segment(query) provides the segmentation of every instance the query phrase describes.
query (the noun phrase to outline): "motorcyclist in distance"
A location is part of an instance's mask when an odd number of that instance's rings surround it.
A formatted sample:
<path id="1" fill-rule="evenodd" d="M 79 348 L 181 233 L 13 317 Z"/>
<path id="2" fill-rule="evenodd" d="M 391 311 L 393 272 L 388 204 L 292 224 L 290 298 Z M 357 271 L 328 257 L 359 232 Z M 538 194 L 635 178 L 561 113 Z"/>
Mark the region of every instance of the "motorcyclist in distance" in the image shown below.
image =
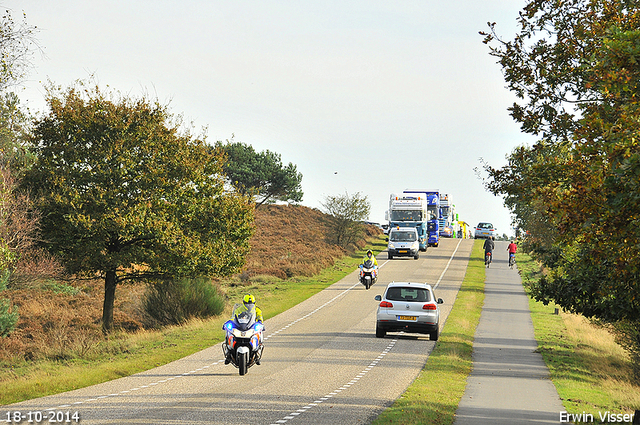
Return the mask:
<path id="1" fill-rule="evenodd" d="M 378 266 L 377 260 L 375 256 L 373 254 L 371 250 L 368 250 L 365 256 L 362 261 L 361 265 L 360 266 L 362 267 L 366 261 L 371 260 L 376 267 Z"/>

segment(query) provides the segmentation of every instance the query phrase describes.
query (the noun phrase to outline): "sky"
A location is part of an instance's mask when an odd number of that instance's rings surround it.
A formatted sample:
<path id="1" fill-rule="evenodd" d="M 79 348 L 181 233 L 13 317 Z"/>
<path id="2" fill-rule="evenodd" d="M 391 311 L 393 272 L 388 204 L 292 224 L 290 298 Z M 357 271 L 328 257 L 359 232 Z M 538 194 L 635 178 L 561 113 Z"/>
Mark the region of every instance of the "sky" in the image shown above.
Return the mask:
<path id="1" fill-rule="evenodd" d="M 302 174 L 303 205 L 320 209 L 327 196 L 361 193 L 371 202 L 370 221 L 384 223 L 390 195 L 408 189 L 439 190 L 450 195 L 460 219 L 474 226 L 481 222 L 492 222 L 500 234 L 512 235 L 510 214 L 500 198 L 488 193 L 474 169 L 481 166 L 480 157 L 496 168 L 506 164 L 506 157 L 515 147 L 534 142 L 509 115 L 507 109 L 516 99 L 506 88 L 501 69 L 478 33 L 487 29 L 487 22 L 496 22 L 497 31 L 504 39 L 513 39 L 517 29 L 517 16 L 526 1 L 514 0 L 459 0 L 455 2 L 428 0 L 401 0 L 397 2 L 369 0 L 286 0 L 258 1 L 182 0 L 91 0 L 0 0 L 18 21 L 25 12 L 27 24 L 37 27 L 36 37 L 41 50 L 32 57 L 33 69 L 16 92 L 33 113 L 46 113 L 44 87 L 48 81 L 66 88 L 78 80 L 94 79 L 102 87 L 136 98 L 144 96 L 158 101 L 205 133 L 210 144 L 230 139 L 252 145 L 256 151 L 269 150 L 280 154 L 284 164 L 292 162 Z"/>

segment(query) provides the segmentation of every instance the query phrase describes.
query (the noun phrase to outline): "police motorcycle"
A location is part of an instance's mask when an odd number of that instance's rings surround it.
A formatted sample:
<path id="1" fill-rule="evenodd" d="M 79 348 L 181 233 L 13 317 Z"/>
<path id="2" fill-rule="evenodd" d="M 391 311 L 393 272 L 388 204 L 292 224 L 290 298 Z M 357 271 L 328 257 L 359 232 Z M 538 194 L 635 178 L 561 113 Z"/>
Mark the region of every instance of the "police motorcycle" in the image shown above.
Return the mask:
<path id="1" fill-rule="evenodd" d="M 260 363 L 264 346 L 262 342 L 263 338 L 264 326 L 261 322 L 256 322 L 256 313 L 254 305 L 248 309 L 242 304 L 238 303 L 233 306 L 232 319 L 228 321 L 222 326 L 226 333 L 225 341 L 222 345 L 223 353 L 225 357 L 225 364 L 232 363 L 239 371 L 239 375 L 245 375 L 249 367 Z"/>
<path id="2" fill-rule="evenodd" d="M 378 268 L 373 262 L 373 261 L 368 259 L 364 263 L 360 265 L 360 282 L 364 285 L 367 290 L 377 281 L 378 273 Z"/>

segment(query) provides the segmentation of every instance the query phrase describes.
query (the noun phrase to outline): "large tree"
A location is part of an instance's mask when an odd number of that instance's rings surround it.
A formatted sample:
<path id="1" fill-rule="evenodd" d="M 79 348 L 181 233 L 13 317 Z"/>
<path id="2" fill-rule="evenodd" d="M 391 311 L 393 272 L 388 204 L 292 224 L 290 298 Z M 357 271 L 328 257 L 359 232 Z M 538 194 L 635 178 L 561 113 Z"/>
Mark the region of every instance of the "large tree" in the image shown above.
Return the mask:
<path id="1" fill-rule="evenodd" d="M 302 174 L 297 171 L 297 167 L 292 162 L 283 167 L 280 154 L 267 150 L 257 153 L 252 146 L 239 142 L 228 141 L 224 143 L 218 141 L 215 148 L 222 151 L 226 154 L 226 161 L 224 165 L 224 171 L 232 185 L 242 194 L 257 196 L 257 206 L 277 200 L 288 202 L 302 202 L 303 194 L 301 188 Z"/>
<path id="2" fill-rule="evenodd" d="M 623 331 L 624 340 L 633 353 L 640 377 L 640 38 L 640 1 L 618 0 L 530 0 L 520 14 L 520 31 L 513 40 L 503 41 L 497 36 L 493 23 L 484 38 L 502 66 L 508 86 L 520 99 L 510 108 L 513 118 L 521 123 L 523 131 L 541 137 L 532 147 L 519 147 L 508 158 L 508 165 L 500 169 L 485 166 L 489 175 L 487 186 L 492 192 L 504 196 L 507 204 L 515 214 L 519 225 L 531 233 L 527 245 L 549 272 L 532 291 L 538 300 L 556 302 L 566 309 L 611 323 Z"/>
<path id="3" fill-rule="evenodd" d="M 49 87 L 47 91 L 48 113 L 36 121 L 31 141 L 37 160 L 25 175 L 24 184 L 36 197 L 36 204 L 42 215 L 42 234 L 49 250 L 62 258 L 69 272 L 90 277 L 101 276 L 105 283 L 103 330 L 108 331 L 113 327 L 113 308 L 116 286 L 123 280 L 163 276 L 197 276 L 226 275 L 240 270 L 249 249 L 248 241 L 253 231 L 253 204 L 246 196 L 225 192 L 221 156 L 208 152 L 205 143 L 180 130 L 179 120 L 174 120 L 165 107 L 144 98 L 132 99 L 115 94 L 105 94 L 98 88 L 81 82 L 67 89 Z"/>

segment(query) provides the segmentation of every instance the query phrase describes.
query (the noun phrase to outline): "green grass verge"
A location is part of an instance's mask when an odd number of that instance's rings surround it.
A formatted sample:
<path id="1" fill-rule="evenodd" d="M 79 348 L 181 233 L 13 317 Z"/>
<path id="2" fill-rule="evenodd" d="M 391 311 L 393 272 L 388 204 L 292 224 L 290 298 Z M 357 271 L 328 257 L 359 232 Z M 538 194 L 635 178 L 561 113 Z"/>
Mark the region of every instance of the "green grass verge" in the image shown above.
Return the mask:
<path id="1" fill-rule="evenodd" d="M 76 389 L 126 376 L 168 363 L 199 351 L 223 340 L 222 324 L 229 318 L 227 312 L 223 315 L 206 320 L 194 320 L 182 326 L 171 327 L 158 331 L 144 331 L 133 334 L 117 332 L 98 345 L 91 355 L 66 361 L 41 361 L 0 364 L 0 406 L 21 401 Z M 374 239 L 362 250 L 343 258 L 316 276 L 305 278 L 296 277 L 285 280 L 260 278 L 256 280 L 224 287 L 229 298 L 230 306 L 239 301 L 244 293 L 250 292 L 255 295 L 266 320 L 294 306 L 353 272 L 362 259 L 367 249 L 378 253 L 386 248 L 385 236 L 381 235 Z"/>
<path id="2" fill-rule="evenodd" d="M 414 382 L 400 398 L 374 421 L 373 425 L 392 424 L 415 425 L 423 424 L 446 425 L 453 423 L 455 413 L 465 390 L 467 378 L 472 368 L 472 354 L 474 337 L 484 302 L 485 267 L 483 257 L 482 242 L 478 240 L 474 243 L 469 263 L 461 288 L 438 341 L 429 357 L 425 366 Z"/>
<path id="3" fill-rule="evenodd" d="M 555 386 L 567 412 L 573 414 L 590 413 L 599 423 L 599 413 L 603 414 L 608 411 L 614 414 L 632 414 L 636 409 L 640 409 L 640 387 L 637 382 L 632 382 L 633 376 L 630 359 L 627 353 L 615 343 L 614 336 L 605 329 L 578 315 L 566 313 L 553 304 L 545 305 L 530 298 L 529 304 L 533 321 L 535 337 L 538 343 L 538 349 L 549 369 L 551 379 Z M 525 287 L 532 281 L 539 279 L 541 275 L 540 266 L 527 255 L 523 253 L 518 255 L 518 267 Z M 560 314 L 554 314 L 557 307 Z"/>

